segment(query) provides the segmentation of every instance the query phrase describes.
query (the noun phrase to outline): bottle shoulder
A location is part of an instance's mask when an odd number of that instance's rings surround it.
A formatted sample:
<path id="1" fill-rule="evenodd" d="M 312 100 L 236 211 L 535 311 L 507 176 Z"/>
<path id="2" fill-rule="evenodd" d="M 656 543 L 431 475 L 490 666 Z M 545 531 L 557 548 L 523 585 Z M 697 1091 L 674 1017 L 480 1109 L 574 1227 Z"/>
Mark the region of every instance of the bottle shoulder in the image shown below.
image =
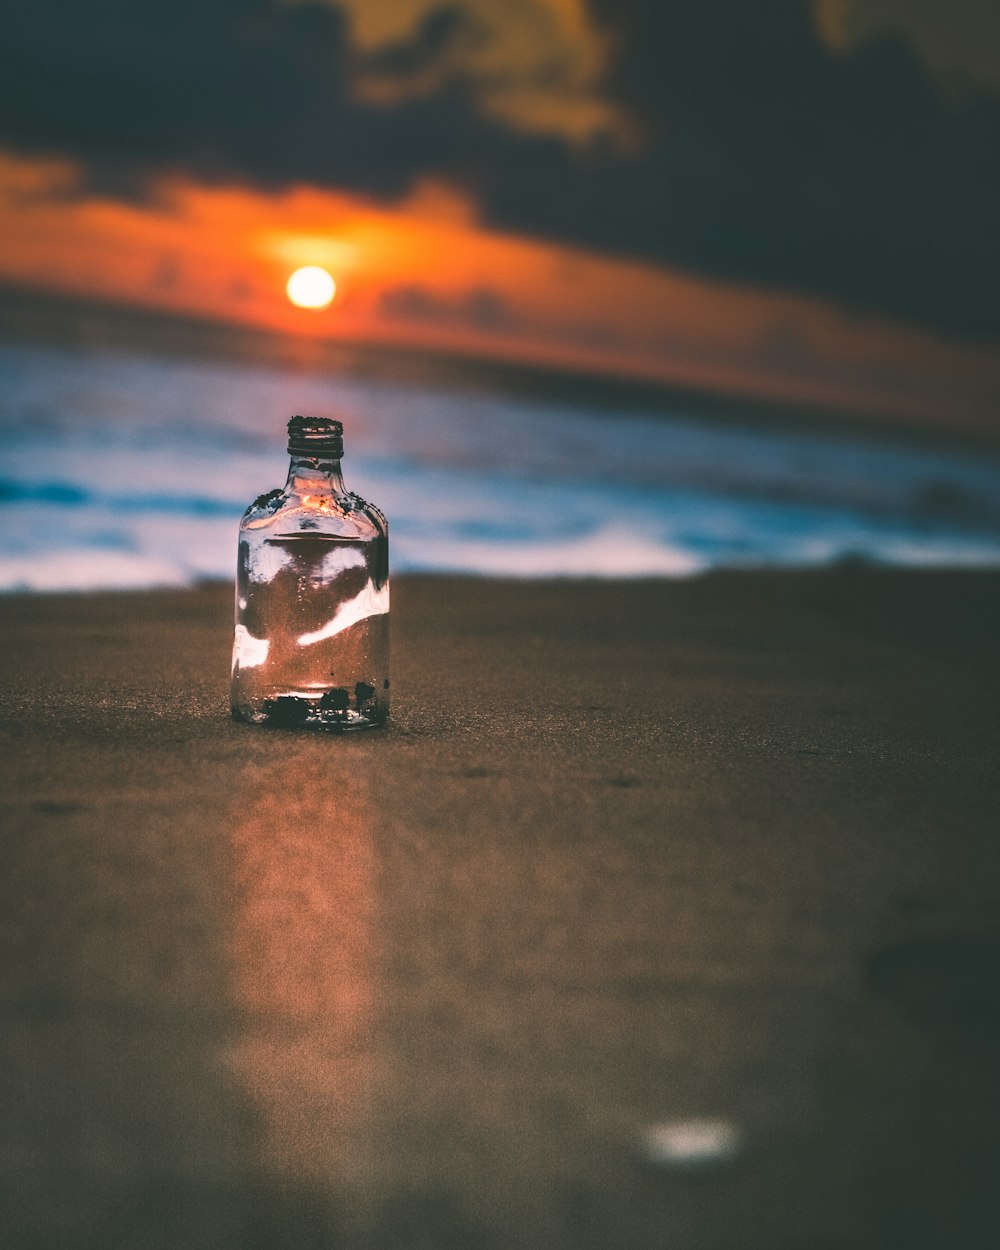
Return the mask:
<path id="1" fill-rule="evenodd" d="M 325 492 L 321 494 L 301 494 L 282 488 L 276 488 L 257 497 L 245 511 L 240 523 L 240 532 L 248 537 L 257 532 L 263 537 L 294 533 L 308 533 L 364 542 L 388 535 L 388 524 L 382 511 L 353 492 Z"/>

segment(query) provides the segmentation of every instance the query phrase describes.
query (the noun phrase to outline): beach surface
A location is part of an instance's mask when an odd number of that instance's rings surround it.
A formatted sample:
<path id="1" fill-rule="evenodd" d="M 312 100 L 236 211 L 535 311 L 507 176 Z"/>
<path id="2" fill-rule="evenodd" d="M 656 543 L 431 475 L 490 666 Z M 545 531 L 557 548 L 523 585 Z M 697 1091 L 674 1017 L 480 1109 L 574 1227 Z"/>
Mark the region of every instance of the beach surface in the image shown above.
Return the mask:
<path id="1" fill-rule="evenodd" d="M 350 1248 L 670 1247 L 674 1250 L 977 1250 L 1000 1245 L 1000 848 L 997 795 L 1000 575 L 879 571 L 862 567 L 804 574 L 716 574 L 686 582 L 535 583 L 418 576 L 393 582 L 393 714 L 386 730 L 337 737 L 250 728 L 228 718 L 231 589 L 2 598 L 3 813 L 0 984 L 0 1245 L 40 1250 Z"/>

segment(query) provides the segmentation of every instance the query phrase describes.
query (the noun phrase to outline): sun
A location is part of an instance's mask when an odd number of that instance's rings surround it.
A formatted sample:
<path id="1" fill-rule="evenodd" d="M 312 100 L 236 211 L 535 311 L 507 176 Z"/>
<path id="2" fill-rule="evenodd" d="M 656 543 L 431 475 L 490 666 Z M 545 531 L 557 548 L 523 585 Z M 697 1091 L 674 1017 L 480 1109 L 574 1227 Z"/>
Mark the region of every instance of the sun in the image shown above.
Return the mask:
<path id="1" fill-rule="evenodd" d="M 336 292 L 336 285 L 331 275 L 323 268 L 316 266 L 307 266 L 298 269 L 290 275 L 286 286 L 286 290 L 289 300 L 298 307 L 312 309 L 326 308 L 332 301 Z"/>

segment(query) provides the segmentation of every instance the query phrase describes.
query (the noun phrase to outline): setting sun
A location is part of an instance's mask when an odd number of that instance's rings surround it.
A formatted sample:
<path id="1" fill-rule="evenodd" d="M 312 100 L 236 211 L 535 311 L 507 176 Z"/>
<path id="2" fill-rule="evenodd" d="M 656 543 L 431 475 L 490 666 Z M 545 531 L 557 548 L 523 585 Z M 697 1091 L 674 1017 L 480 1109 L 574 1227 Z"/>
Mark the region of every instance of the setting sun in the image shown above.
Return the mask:
<path id="1" fill-rule="evenodd" d="M 324 269 L 317 266 L 308 266 L 296 270 L 287 281 L 286 290 L 289 300 L 295 305 L 302 308 L 319 309 L 327 307 L 332 301 L 336 292 L 336 285 L 330 274 Z"/>

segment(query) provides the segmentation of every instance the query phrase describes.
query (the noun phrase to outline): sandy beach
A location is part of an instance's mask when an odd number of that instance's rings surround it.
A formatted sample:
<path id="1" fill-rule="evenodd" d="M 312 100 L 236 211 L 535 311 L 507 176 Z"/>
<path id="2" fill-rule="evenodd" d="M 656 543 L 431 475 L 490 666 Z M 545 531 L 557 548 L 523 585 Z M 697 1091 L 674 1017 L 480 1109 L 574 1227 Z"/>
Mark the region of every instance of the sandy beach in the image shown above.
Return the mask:
<path id="1" fill-rule="evenodd" d="M 393 581 L 393 715 L 385 730 L 339 737 L 249 728 L 228 719 L 231 589 L 2 598 L 3 774 L 0 1155 L 0 1245 L 48 1250 L 401 1248 L 628 1247 L 680 1250 L 976 1250 L 1000 1243 L 1000 1033 L 997 778 L 1000 575 L 877 571 L 863 568 L 804 574 L 719 574 L 688 582 L 526 583 L 421 576 Z M 717 1148 L 685 1149 L 694 1135 L 713 1121 Z"/>

